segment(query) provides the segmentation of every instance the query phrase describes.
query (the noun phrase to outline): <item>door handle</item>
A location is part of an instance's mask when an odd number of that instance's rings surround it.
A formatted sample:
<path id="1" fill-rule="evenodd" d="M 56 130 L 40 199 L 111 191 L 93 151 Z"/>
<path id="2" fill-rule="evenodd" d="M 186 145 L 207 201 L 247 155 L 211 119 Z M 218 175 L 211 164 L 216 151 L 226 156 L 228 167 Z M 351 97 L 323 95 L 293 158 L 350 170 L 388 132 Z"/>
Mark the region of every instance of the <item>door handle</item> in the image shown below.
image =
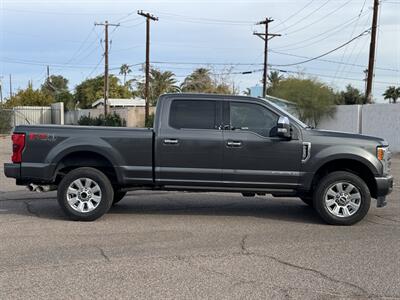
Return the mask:
<path id="1" fill-rule="evenodd" d="M 165 144 L 171 145 L 175 145 L 178 144 L 178 140 L 176 139 L 164 139 L 163 142 Z"/>
<path id="2" fill-rule="evenodd" d="M 240 147 L 242 146 L 242 142 L 240 141 L 228 141 L 227 144 L 228 147 Z"/>

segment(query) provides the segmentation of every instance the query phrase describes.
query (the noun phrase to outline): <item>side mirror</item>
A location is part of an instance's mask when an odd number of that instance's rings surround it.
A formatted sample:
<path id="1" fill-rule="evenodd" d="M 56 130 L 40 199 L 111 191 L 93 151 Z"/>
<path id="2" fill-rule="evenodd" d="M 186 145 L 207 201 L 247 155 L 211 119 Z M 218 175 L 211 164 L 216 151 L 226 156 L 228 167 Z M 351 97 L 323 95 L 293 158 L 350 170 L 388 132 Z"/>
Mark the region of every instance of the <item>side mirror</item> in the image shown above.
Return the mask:
<path id="1" fill-rule="evenodd" d="M 280 116 L 277 123 L 277 136 L 280 137 L 288 139 L 292 138 L 291 137 L 291 128 L 289 119 L 285 116 Z"/>

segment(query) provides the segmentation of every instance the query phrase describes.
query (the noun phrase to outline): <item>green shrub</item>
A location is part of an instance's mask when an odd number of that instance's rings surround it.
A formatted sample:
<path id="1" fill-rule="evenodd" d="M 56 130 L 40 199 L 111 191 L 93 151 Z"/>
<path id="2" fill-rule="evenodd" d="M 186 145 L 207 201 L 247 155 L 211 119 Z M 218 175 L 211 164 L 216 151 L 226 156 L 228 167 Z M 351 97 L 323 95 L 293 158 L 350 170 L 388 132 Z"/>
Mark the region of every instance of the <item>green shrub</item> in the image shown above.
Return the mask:
<path id="1" fill-rule="evenodd" d="M 6 134 L 11 132 L 12 128 L 12 121 L 13 111 L 9 110 L 1 110 L 0 108 L 0 134 Z"/>
<path id="2" fill-rule="evenodd" d="M 153 127 L 154 119 L 154 114 L 150 114 L 148 119 L 146 123 L 145 122 L 145 127 Z"/>
<path id="3" fill-rule="evenodd" d="M 95 126 L 103 126 L 122 127 L 126 127 L 126 120 L 122 118 L 117 114 L 114 111 L 112 114 L 108 114 L 104 119 L 104 115 L 100 115 L 97 117 L 83 116 L 78 120 L 78 124 L 80 125 Z"/>

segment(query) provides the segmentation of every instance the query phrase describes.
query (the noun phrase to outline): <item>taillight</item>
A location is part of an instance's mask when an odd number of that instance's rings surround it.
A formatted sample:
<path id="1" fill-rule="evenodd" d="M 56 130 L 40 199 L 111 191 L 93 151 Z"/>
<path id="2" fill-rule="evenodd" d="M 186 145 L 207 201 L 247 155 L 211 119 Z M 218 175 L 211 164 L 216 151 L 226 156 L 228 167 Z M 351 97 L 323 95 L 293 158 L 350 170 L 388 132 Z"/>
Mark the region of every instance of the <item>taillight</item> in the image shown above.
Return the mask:
<path id="1" fill-rule="evenodd" d="M 25 134 L 23 133 L 16 133 L 12 134 L 12 140 L 13 146 L 12 144 L 13 153 L 11 158 L 13 163 L 20 163 L 22 160 L 22 152 L 25 146 Z"/>

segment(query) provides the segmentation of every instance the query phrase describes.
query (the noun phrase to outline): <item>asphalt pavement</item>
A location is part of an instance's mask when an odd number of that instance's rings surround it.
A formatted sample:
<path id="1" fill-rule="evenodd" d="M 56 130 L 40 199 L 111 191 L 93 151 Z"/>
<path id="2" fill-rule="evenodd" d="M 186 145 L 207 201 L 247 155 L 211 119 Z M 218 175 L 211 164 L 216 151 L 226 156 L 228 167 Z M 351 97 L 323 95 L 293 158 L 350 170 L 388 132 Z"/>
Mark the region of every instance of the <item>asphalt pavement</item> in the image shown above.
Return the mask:
<path id="1" fill-rule="evenodd" d="M 238 194 L 152 192 L 132 192 L 100 220 L 88 223 L 68 221 L 57 206 L 54 192 L 39 194 L 23 192 L 8 192 L 0 194 L 0 299 L 55 298 L 167 298 L 171 299 L 220 298 L 299 298 L 315 299 L 328 298 L 400 298 L 400 212 L 397 189 L 387 209 L 372 208 L 364 221 L 352 227 L 329 226 L 323 223 L 313 211 L 297 199 L 275 199 L 271 197 L 245 198 Z"/>
<path id="2" fill-rule="evenodd" d="M 265 197 L 247 198 L 237 194 L 157 192 L 131 192 L 104 217 L 94 222 L 72 222 L 65 218 L 57 204 L 55 192 L 41 193 L 27 192 L 0 176 L 0 299 L 92 299 L 140 298 L 151 299 L 291 299 L 362 299 L 369 298 L 400 299 L 400 189 L 397 184 L 386 208 L 377 209 L 375 199 L 368 215 L 362 222 L 350 227 L 330 226 L 323 223 L 312 209 L 297 199 Z M 393 162 L 393 174 L 400 179 L 400 160 L 398 156 Z"/>

